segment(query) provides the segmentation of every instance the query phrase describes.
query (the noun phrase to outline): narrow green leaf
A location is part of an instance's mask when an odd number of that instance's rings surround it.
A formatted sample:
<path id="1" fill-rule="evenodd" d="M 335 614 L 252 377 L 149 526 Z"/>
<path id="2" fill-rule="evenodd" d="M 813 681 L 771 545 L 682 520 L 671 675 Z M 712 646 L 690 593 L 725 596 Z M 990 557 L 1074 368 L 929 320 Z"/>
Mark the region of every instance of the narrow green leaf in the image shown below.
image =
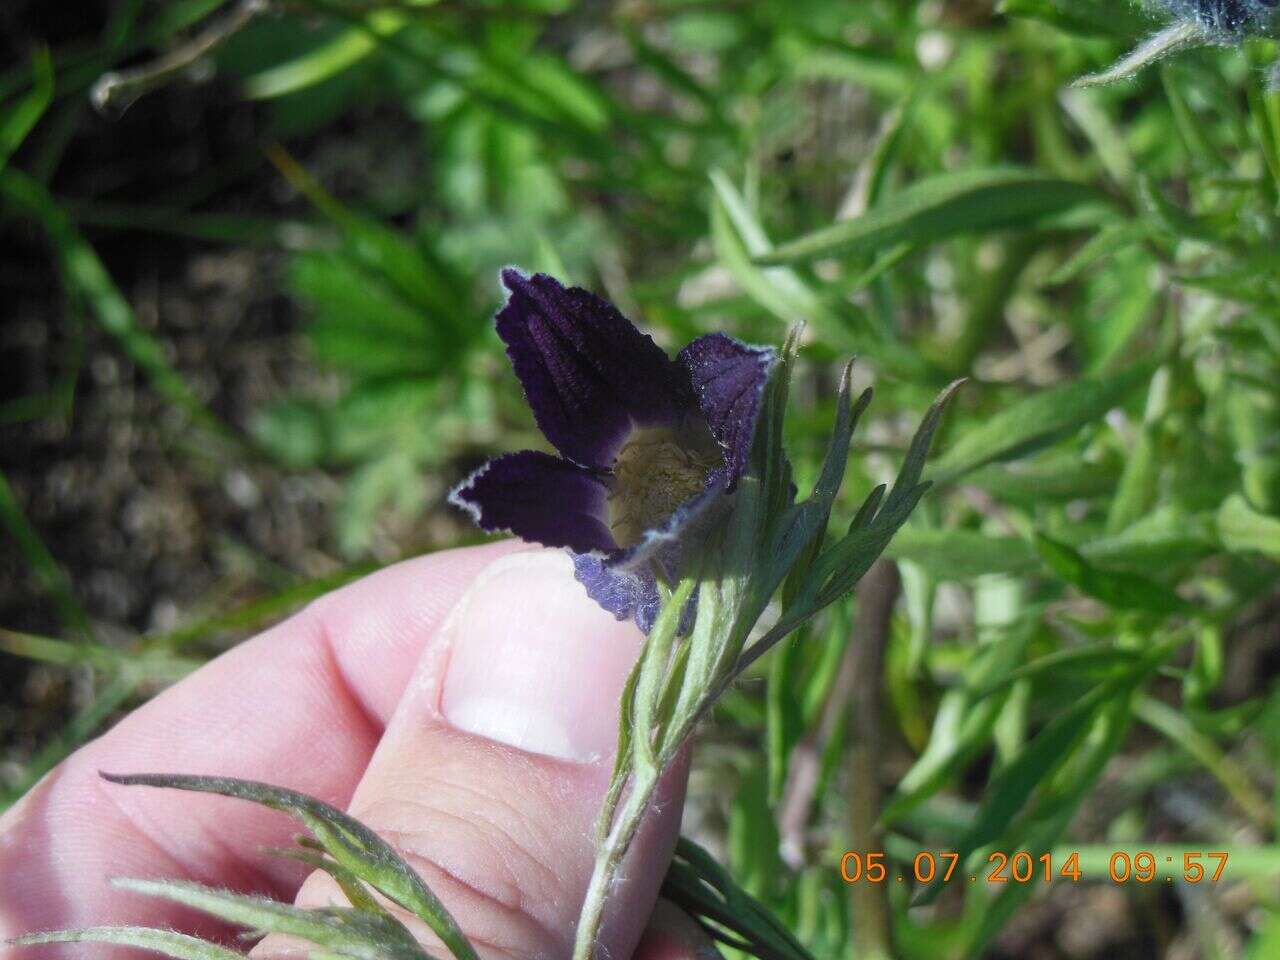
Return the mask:
<path id="1" fill-rule="evenodd" d="M 768 661 L 765 694 L 764 751 L 767 782 L 767 801 L 771 808 L 776 808 L 782 797 L 793 748 L 800 737 L 803 724 L 803 717 L 799 701 L 800 659 L 801 646 L 806 639 L 800 631 L 780 643 L 780 647 Z"/>
<path id="2" fill-rule="evenodd" d="M 119 647 L 91 642 L 73 642 L 0 628 L 0 651 L 40 662 L 68 666 L 87 664 L 104 671 L 118 673 L 134 682 L 155 684 L 174 682 L 193 672 L 205 663 L 204 659 L 181 657 L 162 649 L 150 649 L 142 645 Z"/>
<path id="3" fill-rule="evenodd" d="M 718 127 L 727 130 L 732 128 L 725 115 L 718 96 L 699 79 L 690 73 L 665 51 L 647 40 L 642 32 L 633 24 L 623 20 L 622 32 L 638 64 L 651 70 L 671 86 L 698 101 L 708 113 Z"/>
<path id="4" fill-rule="evenodd" d="M 1270 832 L 1274 817 L 1272 806 L 1252 782 L 1246 770 L 1220 749 L 1213 739 L 1198 729 L 1190 717 L 1152 697 L 1142 696 L 1136 701 L 1134 711 L 1137 717 L 1189 753 L 1215 776 L 1248 817 L 1264 832 Z"/>
<path id="5" fill-rule="evenodd" d="M 1109 100 L 1099 92 L 1072 88 L 1062 91 L 1058 98 L 1062 109 L 1087 140 L 1099 164 L 1113 182 L 1129 191 L 1137 175 L 1137 163 L 1124 132 L 1117 124 L 1113 116 L 1114 110 Z"/>
<path id="6" fill-rule="evenodd" d="M 13 490 L 4 474 L 0 471 L 0 523 L 15 542 L 24 560 L 43 588 L 53 599 L 65 629 L 75 634 L 79 640 L 87 641 L 93 632 L 88 617 L 75 597 L 69 577 L 54 557 L 22 509 Z"/>
<path id="7" fill-rule="evenodd" d="M 1004 696 L 988 697 L 966 687 L 951 689 L 944 695 L 936 713 L 927 746 L 908 772 L 900 780 L 895 793 L 885 805 L 880 817 L 881 826 L 891 826 L 937 792 L 988 742 L 1004 704 Z M 977 656 L 969 673 L 973 677 L 1009 676 L 1021 661 L 1032 633 L 1024 626 L 1006 630 Z"/>
<path id="8" fill-rule="evenodd" d="M 596 842 L 598 847 L 605 842 L 613 823 L 613 819 L 623 792 L 629 780 L 633 766 L 632 742 L 634 737 L 634 726 L 632 721 L 636 689 L 643 661 L 641 656 L 632 667 L 620 696 L 619 709 L 619 733 L 614 765 L 609 784 L 596 825 Z"/>
<path id="9" fill-rule="evenodd" d="M 1223 237 L 1211 226 L 1165 196 L 1151 176 L 1144 174 L 1138 178 L 1138 196 L 1149 216 L 1150 221 L 1178 239 L 1194 240 L 1213 245 L 1223 243 Z"/>
<path id="10" fill-rule="evenodd" d="M 1155 367 L 1154 362 L 1136 364 L 1114 375 L 1103 378 L 1083 378 L 1035 394 L 1007 406 L 964 434 L 936 460 L 930 477 L 937 483 L 953 483 L 968 473 L 990 463 L 1023 457 L 1077 431 L 1100 418 L 1150 379 Z"/>
<path id="11" fill-rule="evenodd" d="M 712 207 L 712 237 L 719 260 L 730 272 L 739 286 L 755 301 L 783 322 L 790 325 L 814 320 L 833 344 L 850 346 L 848 331 L 841 330 L 822 306 L 812 291 L 791 271 L 780 268 L 761 269 L 752 262 L 746 237 L 732 218 L 732 208 L 726 205 L 725 196 L 734 190 L 731 199 L 740 202 L 733 187 L 719 170 L 712 173 L 712 181 L 717 193 L 717 201 Z M 751 246 L 770 248 L 767 244 Z M 738 210 L 740 219 L 744 210 Z"/>
<path id="12" fill-rule="evenodd" d="M 1158 446 L 1161 433 L 1160 425 L 1168 409 L 1172 375 L 1166 366 L 1155 371 L 1149 384 L 1147 404 L 1142 421 L 1127 457 L 1107 518 L 1107 531 L 1113 533 L 1121 532 L 1150 513 L 1156 505 L 1160 466 Z"/>
<path id="13" fill-rule="evenodd" d="M 299 937 L 353 960 L 427 960 L 428 956 L 403 924 L 388 913 L 371 913 L 349 908 L 304 909 L 263 897 L 237 894 L 186 881 L 117 879 L 111 885 L 121 889 L 182 904 L 240 926 L 260 935 L 273 933 Z"/>
<path id="14" fill-rule="evenodd" d="M 993 573 L 1026 573 L 1038 567 L 1035 553 L 1025 540 L 1018 537 L 986 535 L 978 531 L 907 526 L 898 532 L 885 551 L 887 556 L 916 563 L 938 580 L 965 581 L 981 575 Z"/>
<path id="15" fill-rule="evenodd" d="M 836 417 L 828 447 L 812 496 L 817 499 L 829 503 L 833 502 L 843 480 L 847 465 L 851 437 L 874 394 L 870 389 L 864 390 L 855 401 L 851 401 L 853 362 L 845 364 L 839 384 L 836 403 Z"/>
<path id="16" fill-rule="evenodd" d="M 337 862 L 389 898 L 422 919 L 445 944 L 458 960 L 477 960 L 475 952 L 454 919 L 420 877 L 386 842 L 352 817 L 320 801 L 297 792 L 256 782 L 227 778 L 152 774 L 118 776 L 103 773 L 103 777 L 113 783 L 210 793 L 254 802 L 291 815 L 302 821 Z"/>
<path id="17" fill-rule="evenodd" d="M 868 350 L 872 330 L 868 320 L 852 308 L 841 314 L 829 307 L 799 274 L 786 267 L 761 268 L 752 259 L 770 253 L 773 246 L 745 199 L 724 173 L 716 169 L 710 176 L 716 200 L 712 207 L 712 236 L 718 257 L 744 291 L 765 309 L 788 325 L 811 324 L 824 341 L 837 349 Z"/>
<path id="18" fill-rule="evenodd" d="M 978 699 L 990 696 L 1021 680 L 1041 681 L 1048 676 L 1050 684 L 1065 681 L 1077 682 L 1082 679 L 1090 678 L 1097 684 L 1116 674 L 1116 669 L 1129 669 L 1141 656 L 1139 652 L 1105 642 L 1061 650 L 1039 657 L 1002 675 L 983 674 L 979 685 L 970 692 Z"/>
<path id="19" fill-rule="evenodd" d="M 175 960 L 244 960 L 245 955 L 200 939 L 170 931 L 145 928 L 120 926 L 116 927 L 101 927 L 34 934 L 7 941 L 11 945 L 24 946 L 60 943 L 96 943 L 129 946 L 157 953 Z"/>
<path id="20" fill-rule="evenodd" d="M 1248 91 L 1249 107 L 1259 134 L 1260 143 L 1266 164 L 1276 188 L 1280 190 L 1280 90 L 1275 89 L 1273 85 L 1259 84 L 1250 84 Z"/>
<path id="21" fill-rule="evenodd" d="M 930 450 L 934 436 L 946 411 L 954 398 L 967 381 L 962 378 L 950 383 L 936 398 L 923 418 L 909 446 L 902 465 L 886 500 L 883 511 L 896 511 L 897 507 L 921 481 L 925 462 Z"/>
<path id="22" fill-rule="evenodd" d="M 111 679 L 97 691 L 92 700 L 76 713 L 37 754 L 26 762 L 21 776 L 0 795 L 0 809 L 4 809 L 27 793 L 41 778 L 97 733 L 110 716 L 123 707 L 138 686 L 136 678 L 117 676 Z"/>
<path id="23" fill-rule="evenodd" d="M 1050 782 L 1048 791 L 1050 795 L 1025 827 L 1016 831 L 1018 840 L 1010 843 L 1010 849 L 1045 850 L 1060 842 L 1080 805 L 1093 788 L 1107 763 L 1119 749 L 1130 726 L 1130 710 L 1126 698 L 1117 698 L 1099 712 L 1083 744 Z M 1014 913 L 1036 890 L 1033 884 L 1009 883 L 983 912 L 981 920 L 969 939 L 969 956 L 979 956 L 991 938 L 999 932 Z M 1053 864 L 1066 863 L 1066 857 L 1058 859 L 1055 855 Z"/>
<path id="24" fill-rule="evenodd" d="M 352 906 L 359 910 L 382 914 L 386 909 L 354 873 L 324 854 L 323 845 L 308 837 L 300 837 L 295 840 L 300 845 L 296 848 L 276 849 L 267 851 L 278 857 L 299 861 L 328 874 L 337 883 Z"/>
<path id="25" fill-rule="evenodd" d="M 1185 89 L 1180 76 L 1170 63 L 1166 62 L 1161 65 L 1160 72 L 1161 81 L 1180 137 L 1192 162 L 1201 168 L 1224 172 L 1229 165 L 1207 135 L 1208 124 L 1197 115 L 1190 102 Z"/>
<path id="26" fill-rule="evenodd" d="M 244 83 L 244 93 L 250 99 L 271 99 L 297 92 L 324 81 L 348 69 L 378 49 L 378 38 L 391 35 L 403 29 L 409 22 L 408 14 L 398 9 L 374 10 L 367 15 L 364 28 L 351 28 L 302 55 L 247 78 Z"/>
<path id="27" fill-rule="evenodd" d="M 710 932 L 716 938 L 730 945 L 737 943 L 762 960 L 812 960 L 812 956 L 790 931 L 774 914 L 734 880 L 730 873 L 705 850 L 689 839 L 681 837 L 664 881 L 663 894 L 694 916 L 711 922 Z"/>
<path id="28" fill-rule="evenodd" d="M 998 839 L 1031 798 L 1033 793 L 1072 757 L 1074 750 L 1086 737 L 1100 712 L 1117 697 L 1125 697 L 1167 658 L 1174 649 L 1174 644 L 1166 644 L 1153 651 L 1131 669 L 1100 684 L 1084 696 L 1072 707 L 1049 722 L 1021 753 L 992 777 L 977 817 L 956 848 L 963 864 L 976 851 Z M 931 902 L 942 889 L 942 883 L 934 883 L 916 899 L 916 906 Z"/>
<path id="29" fill-rule="evenodd" d="M 238 447 L 244 447 L 243 439 L 212 414 L 197 397 L 182 377 L 169 363 L 159 342 L 143 328 L 93 249 L 78 232 L 68 217 L 38 181 L 14 169 L 0 173 L 0 195 L 42 224 L 57 254 L 64 281 L 83 296 L 101 327 L 118 341 L 129 359 L 141 369 L 159 394 L 185 411 L 193 421 Z"/>
<path id="30" fill-rule="evenodd" d="M 53 97 L 54 79 L 52 60 L 47 48 L 38 48 L 32 55 L 33 88 L 23 99 L 9 109 L 0 121 L 0 173 L 4 169 L 9 159 L 23 142 L 47 109 Z"/>
<path id="31" fill-rule="evenodd" d="M 1066 447 L 1044 451 L 1041 455 L 1007 464 L 993 463 L 965 475 L 965 483 L 990 493 L 1000 501 L 1027 508 L 1106 496 L 1114 490 L 1120 474 L 1119 466 L 1113 459 L 1097 463 L 1082 461 L 1077 450 Z"/>
<path id="32" fill-rule="evenodd" d="M 1167 572 L 1189 565 L 1221 551 L 1211 514 L 1190 514 L 1167 503 L 1132 521 L 1121 533 L 1104 535 L 1078 545 L 1079 551 L 1093 564 L 1110 569 L 1127 570 L 1145 575 L 1152 570 Z M 1066 539 L 1064 528 L 1052 532 L 1061 539 Z"/>
<path id="33" fill-rule="evenodd" d="M 915 434 L 893 485 L 875 516 L 862 527 L 853 529 L 841 540 L 820 556 L 814 564 L 812 582 L 821 586 L 816 597 L 819 609 L 841 596 L 851 588 L 871 566 L 909 516 L 930 485 L 919 481 L 933 437 L 949 404 L 965 381 L 957 380 L 947 387 L 931 405 Z"/>
<path id="34" fill-rule="evenodd" d="M 1106 225 L 1091 237 L 1064 263 L 1042 282 L 1045 287 L 1061 286 L 1078 280 L 1089 270 L 1108 259 L 1120 251 L 1140 243 L 1150 235 L 1150 229 L 1143 221 Z"/>
<path id="35" fill-rule="evenodd" d="M 1126 571 L 1098 569 L 1078 551 L 1068 545 L 1042 534 L 1035 534 L 1036 550 L 1048 566 L 1060 577 L 1087 595 L 1099 600 L 1118 610 L 1141 610 L 1158 614 L 1190 613 L 1195 610 L 1194 606 L 1183 600 L 1174 592 L 1139 574 Z"/>
<path id="36" fill-rule="evenodd" d="M 798 32 L 784 35 L 778 46 L 782 55 L 792 62 L 796 74 L 801 77 L 833 80 L 871 91 L 888 98 L 901 98 L 910 88 L 916 72 L 899 56 L 874 43 L 862 46 L 815 43 L 800 41 Z"/>
<path id="37" fill-rule="evenodd" d="M 990 168 L 942 174 L 923 180 L 889 196 L 859 218 L 838 223 L 782 245 L 756 259 L 761 263 L 773 265 L 809 261 L 822 257 L 874 252 L 902 243 L 925 246 L 955 236 L 977 234 L 993 230 L 1036 226 L 1038 219 L 1107 200 L 1095 187 L 1020 168 Z"/>
<path id="38" fill-rule="evenodd" d="M 378 220 L 362 215 L 340 202 L 302 165 L 278 144 L 267 149 L 268 157 L 286 179 L 318 210 L 343 231 L 345 241 L 343 251 L 349 266 L 388 288 L 408 309 L 429 313 L 429 317 L 420 316 L 398 321 L 421 336 L 432 326 L 440 328 L 431 335 L 438 338 L 447 332 L 459 339 L 474 338 L 476 325 L 459 308 L 459 283 L 451 270 L 431 249 Z"/>

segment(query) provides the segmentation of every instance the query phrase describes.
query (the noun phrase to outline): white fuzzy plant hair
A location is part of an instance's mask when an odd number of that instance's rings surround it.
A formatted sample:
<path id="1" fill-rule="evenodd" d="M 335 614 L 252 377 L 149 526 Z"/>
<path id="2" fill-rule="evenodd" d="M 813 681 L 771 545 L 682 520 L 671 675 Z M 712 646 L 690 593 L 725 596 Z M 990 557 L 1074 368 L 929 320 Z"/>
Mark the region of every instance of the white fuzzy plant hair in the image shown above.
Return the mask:
<path id="1" fill-rule="evenodd" d="M 1171 22 L 1107 69 L 1077 80 L 1075 86 L 1091 86 L 1111 83 L 1134 76 L 1144 68 L 1178 51 L 1189 47 L 1209 45 L 1237 45 L 1250 36 L 1278 36 L 1276 27 L 1280 19 L 1280 0 L 1135 0 L 1140 6 L 1169 15 Z M 1269 83 L 1273 89 L 1280 89 L 1280 61 L 1271 67 Z"/>
<path id="2" fill-rule="evenodd" d="M 1159 0 L 1157 5 L 1166 9 L 1180 20 L 1193 20 L 1213 34 L 1232 40 L 1239 39 L 1246 34 L 1264 29 L 1275 12 L 1280 0 Z"/>

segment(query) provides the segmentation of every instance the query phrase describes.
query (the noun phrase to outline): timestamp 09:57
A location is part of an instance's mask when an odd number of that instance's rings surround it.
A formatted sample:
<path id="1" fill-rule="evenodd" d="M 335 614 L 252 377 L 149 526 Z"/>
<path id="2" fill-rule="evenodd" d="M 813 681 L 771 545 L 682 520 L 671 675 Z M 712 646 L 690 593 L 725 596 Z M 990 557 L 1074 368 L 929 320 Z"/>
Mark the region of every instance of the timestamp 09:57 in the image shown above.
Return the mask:
<path id="1" fill-rule="evenodd" d="M 877 883 L 914 881 L 921 884 L 962 880 L 975 883 L 981 880 L 991 884 L 1022 883 L 1108 879 L 1115 883 L 1150 883 L 1159 879 L 1171 882 L 1179 875 L 1186 883 L 1218 882 L 1223 876 L 1229 857 L 1226 851 L 1189 851 L 1182 853 L 1180 864 L 1171 856 L 1159 857 L 1151 851 L 1116 851 L 1109 856 L 1105 873 L 1085 875 L 1078 853 L 1035 855 L 1027 851 L 991 852 L 982 870 L 966 872 L 960 866 L 960 853 L 950 851 L 922 851 L 915 855 L 908 870 L 906 863 L 891 863 L 884 852 L 864 852 L 848 851 L 840 858 L 841 879 L 847 883 Z"/>

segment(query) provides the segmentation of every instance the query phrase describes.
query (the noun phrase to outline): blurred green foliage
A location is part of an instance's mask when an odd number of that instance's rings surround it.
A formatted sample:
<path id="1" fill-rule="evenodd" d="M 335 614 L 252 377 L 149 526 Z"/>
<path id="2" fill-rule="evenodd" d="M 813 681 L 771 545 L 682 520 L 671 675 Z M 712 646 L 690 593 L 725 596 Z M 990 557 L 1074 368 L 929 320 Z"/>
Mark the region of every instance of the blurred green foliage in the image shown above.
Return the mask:
<path id="1" fill-rule="evenodd" d="M 491 328 L 500 265 L 544 270 L 604 292 L 670 347 L 711 329 L 778 343 L 791 323 L 808 324 L 788 437 L 801 486 L 812 482 L 832 414 L 835 361 L 855 353 L 879 394 L 839 512 L 893 473 L 912 425 L 948 379 L 970 377 L 929 469 L 936 488 L 887 551 L 902 570 L 902 596 L 885 637 L 859 635 L 857 609 L 839 609 L 759 664 L 759 680 L 729 694 L 708 729 L 701 810 L 734 882 L 767 905 L 814 955 L 930 957 L 983 956 L 1039 886 L 891 884 L 858 900 L 837 869 L 854 838 L 873 837 L 902 874 L 920 849 L 960 851 L 984 874 L 986 850 L 1090 851 L 1088 875 L 1105 873 L 1104 847 L 1139 849 L 1154 840 L 1232 851 L 1251 910 L 1229 909 L 1215 888 L 1196 923 L 1154 936 L 1203 956 L 1272 957 L 1280 940 L 1275 785 L 1280 756 L 1280 687 L 1276 680 L 1280 552 L 1280 94 L 1265 85 L 1275 43 L 1184 53 L 1117 87 L 1071 90 L 1072 79 L 1103 68 L 1155 27 L 1138 6 L 1091 0 L 875 0 L 528 2 L 362 4 L 297 0 L 224 39 L 211 56 L 237 97 L 264 102 L 269 177 L 306 201 L 305 211 L 224 212 L 194 183 L 186 203 L 110 208 L 50 192 L 62 116 L 106 69 L 187 36 L 219 3 L 174 3 L 122 3 L 112 30 L 91 49 L 41 51 L 0 75 L 0 181 L 4 214 L 44 230 L 67 296 L 230 463 L 260 461 L 341 479 L 333 542 L 352 570 L 131 646 L 163 677 L 182 672 L 178 648 L 220 630 L 248 630 L 363 568 L 377 517 L 439 512 L 443 487 L 484 454 L 527 446 L 532 426 Z M 306 316 L 311 363 L 337 375 L 338 389 L 277 397 L 242 424 L 215 419 L 136 318 L 80 227 L 117 225 L 285 252 L 282 285 Z M 64 574 L 1 477 L 0 519 L 57 605 L 67 640 L 0 634 L 0 650 L 95 671 L 100 697 L 26 769 L 25 785 L 146 686 L 103 648 Z M 309 153 L 327 132 L 379 110 L 395 111 L 414 129 L 413 167 L 340 197 L 309 169 Z M 869 812 L 848 761 L 859 738 L 838 678 L 846 649 L 883 642 L 883 696 Z M 793 762 L 815 752 L 818 776 L 794 823 Z M 54 396 L 4 408 L 9 422 L 61 410 Z M 868 910 L 889 917 L 876 943 Z M 684 852 L 679 883 L 704 855 Z M 1155 896 L 1130 883 L 1123 894 L 1146 903 Z"/>

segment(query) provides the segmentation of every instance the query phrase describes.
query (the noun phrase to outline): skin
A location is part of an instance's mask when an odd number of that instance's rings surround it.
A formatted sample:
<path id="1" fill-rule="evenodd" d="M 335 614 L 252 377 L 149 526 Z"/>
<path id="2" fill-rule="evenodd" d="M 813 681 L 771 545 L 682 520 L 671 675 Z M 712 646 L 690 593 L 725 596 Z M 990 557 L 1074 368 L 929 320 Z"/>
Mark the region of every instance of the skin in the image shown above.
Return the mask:
<path id="1" fill-rule="evenodd" d="M 409 560 L 329 594 L 287 621 L 233 649 L 152 700 L 58 766 L 0 820 L 0 941 L 31 931 L 113 924 L 164 926 L 234 944 L 234 932 L 189 911 L 108 887 L 109 877 L 182 878 L 309 905 L 344 902 L 331 883 L 296 863 L 266 856 L 263 848 L 289 846 L 299 829 L 291 819 L 244 802 L 186 793 L 111 785 L 98 771 L 212 774 L 262 780 L 302 791 L 349 810 L 394 845 L 433 887 L 485 959 L 569 957 L 576 914 L 591 871 L 594 817 L 609 778 L 618 696 L 642 637 L 633 625 L 618 623 L 590 603 L 561 555 L 509 541 Z M 644 960 L 689 960 L 714 954 L 714 948 L 691 919 L 656 897 L 678 829 L 687 769 L 683 762 L 671 770 L 628 862 L 602 936 L 603 956 Z M 519 691 L 548 689 L 555 710 L 572 700 L 568 742 L 489 730 L 470 707 L 487 683 Z M 0 948 L 0 960 L 144 956 L 98 945 Z M 270 938 L 254 949 L 257 957 L 298 956 L 296 944 Z M 446 956 L 424 927 L 410 925 L 435 956 Z M 495 651 L 493 637 L 513 646 Z"/>

